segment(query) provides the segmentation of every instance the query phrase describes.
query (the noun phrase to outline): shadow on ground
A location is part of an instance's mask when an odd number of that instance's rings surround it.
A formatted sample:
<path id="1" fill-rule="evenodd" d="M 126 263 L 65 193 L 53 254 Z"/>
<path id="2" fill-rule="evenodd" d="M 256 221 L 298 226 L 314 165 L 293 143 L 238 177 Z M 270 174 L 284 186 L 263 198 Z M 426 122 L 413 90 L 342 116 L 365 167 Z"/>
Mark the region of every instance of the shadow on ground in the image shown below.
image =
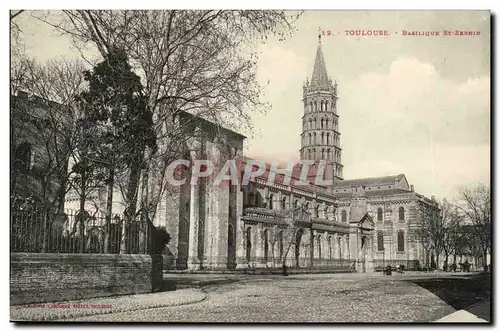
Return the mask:
<path id="1" fill-rule="evenodd" d="M 491 278 L 489 274 L 477 274 L 465 277 L 463 276 L 458 277 L 452 275 L 439 278 L 429 279 L 419 279 L 408 281 L 428 290 L 457 310 L 465 309 L 477 316 L 490 321 L 490 308 L 487 306 L 478 306 L 474 307 L 469 310 L 467 308 L 490 298 L 491 282 Z"/>
<path id="2" fill-rule="evenodd" d="M 196 287 L 201 287 L 217 285 L 224 285 L 234 283 L 239 281 L 239 279 L 222 279 L 204 280 L 200 280 L 193 278 L 166 279 L 164 278 L 162 286 L 160 291 L 173 291 L 179 289 L 189 288 Z"/>

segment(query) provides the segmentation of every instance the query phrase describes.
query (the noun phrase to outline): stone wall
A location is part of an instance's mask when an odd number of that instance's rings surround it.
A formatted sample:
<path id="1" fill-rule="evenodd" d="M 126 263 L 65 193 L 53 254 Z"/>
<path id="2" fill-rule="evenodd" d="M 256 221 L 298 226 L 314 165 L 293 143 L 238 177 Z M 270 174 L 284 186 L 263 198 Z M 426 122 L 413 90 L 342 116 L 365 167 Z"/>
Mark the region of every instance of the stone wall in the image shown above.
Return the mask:
<path id="1" fill-rule="evenodd" d="M 158 259 L 152 260 L 151 255 L 80 254 L 37 253 L 10 253 L 10 296 L 11 304 L 21 304 L 81 299 L 106 296 L 145 293 L 158 290 L 162 280 L 162 268 Z"/>

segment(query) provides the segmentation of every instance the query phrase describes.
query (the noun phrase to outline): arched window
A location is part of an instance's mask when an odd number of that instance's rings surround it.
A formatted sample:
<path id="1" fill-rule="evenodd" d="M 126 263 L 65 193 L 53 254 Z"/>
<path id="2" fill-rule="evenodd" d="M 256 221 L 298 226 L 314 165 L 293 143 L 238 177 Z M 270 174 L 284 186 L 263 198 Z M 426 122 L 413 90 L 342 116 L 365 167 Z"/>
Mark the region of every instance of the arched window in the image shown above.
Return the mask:
<path id="1" fill-rule="evenodd" d="M 309 118 L 308 125 L 307 129 L 312 129 L 312 120 L 310 119 Z"/>
<path id="2" fill-rule="evenodd" d="M 327 118 L 325 122 L 325 126 L 328 130 L 329 126 L 329 121 Z"/>
<path id="3" fill-rule="evenodd" d="M 322 100 L 320 103 L 320 111 L 323 111 L 323 106 L 324 104 Z"/>
<path id="4" fill-rule="evenodd" d="M 313 144 L 317 144 L 316 138 L 316 134 L 314 131 L 313 136 Z"/>
<path id="5" fill-rule="evenodd" d="M 272 211 L 273 207 L 273 200 L 274 198 L 272 194 L 270 194 L 269 199 L 269 205 L 268 203 L 269 209 L 271 209 Z"/>
<path id="6" fill-rule="evenodd" d="M 246 203 L 251 206 L 255 206 L 256 202 L 256 196 L 254 192 L 250 192 L 248 196 L 249 198 L 248 202 Z"/>
<path id="7" fill-rule="evenodd" d="M 405 250 L 404 235 L 404 231 L 398 231 L 397 236 L 397 247 L 399 252 L 403 252 Z"/>
<path id="8" fill-rule="evenodd" d="M 382 221 L 383 219 L 383 213 L 382 208 L 378 208 L 377 211 L 377 219 L 378 221 Z"/>
<path id="9" fill-rule="evenodd" d="M 256 207 L 262 207 L 263 205 L 263 203 L 261 195 L 258 191 L 255 195 L 256 199 L 256 204 L 255 202 Z"/>
<path id="10" fill-rule="evenodd" d="M 326 144 L 329 145 L 330 143 L 330 133 L 327 133 L 326 136 Z"/>
<path id="11" fill-rule="evenodd" d="M 316 218 L 320 217 L 319 216 L 319 207 L 317 204 L 315 207 L 314 205 L 313 212 L 313 216 Z"/>
<path id="12" fill-rule="evenodd" d="M 384 249 L 384 240 L 383 233 L 382 231 L 378 231 L 377 234 L 377 250 L 379 251 L 383 251 Z"/>
<path id="13" fill-rule="evenodd" d="M 308 144 L 311 145 L 312 144 L 311 141 L 311 133 L 308 133 Z"/>
<path id="14" fill-rule="evenodd" d="M 321 144 L 324 144 L 324 132 L 322 132 L 321 135 Z"/>
<path id="15" fill-rule="evenodd" d="M 341 221 L 345 223 L 346 221 L 347 223 L 347 213 L 344 209 L 341 213 Z"/>
<path id="16" fill-rule="evenodd" d="M 317 149 L 313 148 L 313 155 L 311 159 L 314 160 L 316 160 L 316 150 Z"/>
<path id="17" fill-rule="evenodd" d="M 328 101 L 325 101 L 325 111 L 328 111 Z"/>
<path id="18" fill-rule="evenodd" d="M 310 161 L 312 158 L 311 149 L 308 149 L 308 155 L 307 157 Z"/>
<path id="19" fill-rule="evenodd" d="M 306 202 L 304 206 L 304 209 L 309 212 L 309 202 Z"/>
<path id="20" fill-rule="evenodd" d="M 317 107 L 317 103 L 318 102 L 314 101 L 314 110 L 317 111 L 318 110 Z"/>
<path id="21" fill-rule="evenodd" d="M 405 219 L 405 212 L 404 207 L 400 207 L 399 210 L 399 220 L 401 221 Z"/>
<path id="22" fill-rule="evenodd" d="M 26 142 L 20 144 L 15 148 L 14 155 L 14 168 L 19 171 L 29 171 L 31 167 L 32 152 L 32 148 L 31 144 L 30 144 Z"/>
<path id="23" fill-rule="evenodd" d="M 324 127 L 324 119 L 321 119 L 321 129 L 325 128 Z"/>
<path id="24" fill-rule="evenodd" d="M 309 111 L 312 112 L 313 112 L 313 103 L 311 102 L 309 103 L 310 107 Z"/>
<path id="25" fill-rule="evenodd" d="M 189 223 L 186 218 L 182 218 L 179 224 L 179 242 L 186 243 L 188 242 L 189 236 Z"/>
<path id="26" fill-rule="evenodd" d="M 330 156 L 332 156 L 330 154 L 331 152 L 329 148 L 327 150 L 327 159 L 330 160 Z"/>
<path id="27" fill-rule="evenodd" d="M 285 210 L 286 208 L 286 197 L 283 197 L 282 202 L 282 210 Z"/>

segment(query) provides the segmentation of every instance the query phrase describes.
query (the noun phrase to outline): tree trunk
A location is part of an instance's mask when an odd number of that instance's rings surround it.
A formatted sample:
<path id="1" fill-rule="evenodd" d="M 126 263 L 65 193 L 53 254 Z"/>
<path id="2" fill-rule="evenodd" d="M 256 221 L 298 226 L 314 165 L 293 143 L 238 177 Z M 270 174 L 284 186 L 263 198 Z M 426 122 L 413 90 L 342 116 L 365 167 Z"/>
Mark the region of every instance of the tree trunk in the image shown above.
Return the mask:
<path id="1" fill-rule="evenodd" d="M 110 168 L 110 176 L 108 182 L 107 189 L 106 214 L 105 234 L 104 245 L 104 252 L 109 254 L 110 248 L 110 241 L 111 233 L 110 235 L 111 230 L 112 210 L 113 197 L 114 179 L 114 169 Z"/>
<path id="2" fill-rule="evenodd" d="M 124 219 L 122 227 L 122 238 L 120 250 L 121 254 L 128 252 L 128 248 L 127 243 L 128 239 L 127 232 L 128 225 L 133 221 L 137 208 L 137 202 L 138 186 L 140 179 L 140 162 L 136 161 L 131 163 L 130 167 L 130 171 L 126 195 L 126 202 L 127 206 L 124 212 Z"/>
<path id="3" fill-rule="evenodd" d="M 140 163 L 136 162 L 133 162 L 130 168 L 130 171 L 126 196 L 127 207 L 125 211 L 125 219 L 126 223 L 130 223 L 135 215 L 137 207 L 137 200 L 138 186 L 140 179 Z"/>
<path id="4" fill-rule="evenodd" d="M 86 190 L 86 173 L 84 170 L 81 175 L 81 179 L 82 183 L 81 185 L 80 206 L 79 220 L 80 224 L 79 234 L 80 236 L 80 253 L 84 253 L 85 251 L 85 234 L 84 230 L 85 224 L 84 226 L 85 218 L 85 212 Z"/>
<path id="5" fill-rule="evenodd" d="M 487 250 L 488 249 L 484 250 L 483 254 L 484 256 L 483 260 L 484 264 L 483 269 L 484 273 L 487 273 L 488 272 L 487 257 Z"/>
<path id="6" fill-rule="evenodd" d="M 313 231 L 311 227 L 310 232 L 310 267 L 313 268 L 314 262 L 314 240 Z"/>
<path id="7" fill-rule="evenodd" d="M 274 251 L 275 247 L 274 249 L 274 243 L 271 244 L 272 260 L 273 268 L 275 268 L 275 251 L 274 253 L 275 249 Z"/>

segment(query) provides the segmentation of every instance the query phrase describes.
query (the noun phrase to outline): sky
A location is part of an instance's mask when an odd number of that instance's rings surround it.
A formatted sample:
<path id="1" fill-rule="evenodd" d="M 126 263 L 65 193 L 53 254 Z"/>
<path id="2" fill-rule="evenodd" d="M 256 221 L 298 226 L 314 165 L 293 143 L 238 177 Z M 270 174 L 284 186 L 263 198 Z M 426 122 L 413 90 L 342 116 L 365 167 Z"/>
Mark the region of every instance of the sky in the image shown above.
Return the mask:
<path id="1" fill-rule="evenodd" d="M 299 156 L 301 127 L 303 111 L 302 86 L 307 77 L 311 77 L 318 40 L 318 31 L 333 32 L 322 37 L 322 47 L 328 73 L 338 84 L 338 106 L 340 137 L 345 179 L 391 175 L 403 173 L 418 192 L 428 196 L 435 195 L 438 199 L 455 197 L 458 186 L 490 181 L 490 19 L 488 11 L 307 11 L 296 22 L 297 30 L 293 36 L 281 41 L 271 37 L 266 44 L 257 45 L 258 59 L 258 79 L 263 85 L 263 99 L 271 104 L 272 110 L 265 114 L 252 115 L 255 132 L 246 134 L 245 155 L 273 161 L 297 160 Z M 28 53 L 42 61 L 59 57 L 79 57 L 70 40 L 26 15 L 21 21 L 25 46 Z M 388 36 L 345 36 L 345 30 L 388 30 Z M 403 36 L 403 31 L 439 31 L 439 36 Z M 443 35 L 444 30 L 479 31 L 479 35 L 469 36 Z"/>

